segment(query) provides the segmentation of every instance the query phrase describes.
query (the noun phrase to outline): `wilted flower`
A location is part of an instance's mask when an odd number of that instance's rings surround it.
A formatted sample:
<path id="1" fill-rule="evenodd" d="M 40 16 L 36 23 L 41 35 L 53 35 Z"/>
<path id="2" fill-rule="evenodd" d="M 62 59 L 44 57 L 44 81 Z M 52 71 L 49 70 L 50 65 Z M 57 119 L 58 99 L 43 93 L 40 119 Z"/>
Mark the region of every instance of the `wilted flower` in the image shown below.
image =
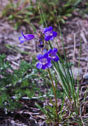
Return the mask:
<path id="1" fill-rule="evenodd" d="M 43 48 L 44 46 L 44 44 L 41 38 L 39 41 L 39 45 L 38 46 L 39 48 Z"/>
<path id="2" fill-rule="evenodd" d="M 58 52 L 57 48 L 52 48 L 54 49 L 50 49 L 47 53 L 48 55 L 48 59 L 53 60 L 57 62 L 59 59 L 59 58 L 56 53 Z"/>
<path id="3" fill-rule="evenodd" d="M 46 41 L 53 40 L 53 38 L 57 36 L 57 32 L 53 31 L 53 27 L 51 26 L 48 27 L 43 29 L 45 30 L 43 31 L 45 36 L 45 39 Z"/>
<path id="4" fill-rule="evenodd" d="M 39 69 L 43 69 L 50 68 L 52 66 L 50 58 L 49 60 L 48 57 L 47 53 L 43 54 L 45 55 L 39 54 L 37 57 L 37 58 L 39 61 L 36 65 L 37 68 Z"/>
<path id="5" fill-rule="evenodd" d="M 30 40 L 34 38 L 34 35 L 32 34 L 26 34 L 24 35 L 22 31 L 22 36 L 19 37 L 20 44 L 21 43 L 22 43 L 28 40 Z"/>

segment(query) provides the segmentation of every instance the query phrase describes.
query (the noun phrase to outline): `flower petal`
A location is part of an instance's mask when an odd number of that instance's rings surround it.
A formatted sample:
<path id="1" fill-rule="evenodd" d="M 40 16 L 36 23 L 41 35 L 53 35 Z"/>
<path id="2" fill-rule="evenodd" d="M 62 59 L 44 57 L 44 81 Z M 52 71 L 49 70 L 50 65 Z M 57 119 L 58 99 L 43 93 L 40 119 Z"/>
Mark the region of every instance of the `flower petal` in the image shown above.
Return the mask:
<path id="1" fill-rule="evenodd" d="M 57 62 L 59 60 L 59 56 L 58 58 L 57 54 L 54 60 L 55 61 Z"/>
<path id="2" fill-rule="evenodd" d="M 44 54 L 47 53 L 47 49 L 44 49 L 43 52 Z"/>
<path id="3" fill-rule="evenodd" d="M 39 61 L 36 65 L 37 68 L 40 69 L 42 68 L 42 65 Z"/>
<path id="4" fill-rule="evenodd" d="M 27 40 L 30 40 L 34 38 L 34 35 L 32 34 L 25 34 L 24 36 L 23 32 L 21 32 L 23 37 Z"/>
<path id="5" fill-rule="evenodd" d="M 34 38 L 34 35 L 32 34 L 26 34 L 24 35 L 25 39 L 30 40 Z"/>
<path id="6" fill-rule="evenodd" d="M 20 42 L 21 43 L 19 44 L 24 43 L 25 40 L 23 36 L 21 36 L 18 38 Z"/>
<path id="7" fill-rule="evenodd" d="M 54 38 L 55 37 L 51 36 L 50 40 L 53 40 Z"/>
<path id="8" fill-rule="evenodd" d="M 48 31 L 52 31 L 53 29 L 53 27 L 51 26 L 44 28 L 44 33 L 46 33 Z"/>
<path id="9" fill-rule="evenodd" d="M 57 36 L 57 32 L 53 31 L 52 30 L 53 37 L 56 37 Z"/>
<path id="10" fill-rule="evenodd" d="M 47 68 L 47 64 L 43 65 L 42 64 L 42 69 L 46 69 Z"/>
<path id="11" fill-rule="evenodd" d="M 42 54 L 38 54 L 37 57 L 38 61 L 39 60 L 43 58 L 43 55 Z"/>
<path id="12" fill-rule="evenodd" d="M 49 55 L 52 51 L 52 50 L 51 48 L 48 52 Z"/>
<path id="13" fill-rule="evenodd" d="M 52 37 L 53 36 L 46 36 L 45 34 L 45 41 L 49 41 Z"/>
<path id="14" fill-rule="evenodd" d="M 57 48 L 53 48 L 52 52 L 53 51 L 55 53 L 59 52 L 58 51 Z"/>
<path id="15" fill-rule="evenodd" d="M 47 66 L 48 68 L 52 67 L 52 65 L 50 61 Z"/>
<path id="16" fill-rule="evenodd" d="M 48 53 L 46 53 L 48 52 L 44 53 L 43 57 L 44 55 L 44 58 L 48 58 Z"/>

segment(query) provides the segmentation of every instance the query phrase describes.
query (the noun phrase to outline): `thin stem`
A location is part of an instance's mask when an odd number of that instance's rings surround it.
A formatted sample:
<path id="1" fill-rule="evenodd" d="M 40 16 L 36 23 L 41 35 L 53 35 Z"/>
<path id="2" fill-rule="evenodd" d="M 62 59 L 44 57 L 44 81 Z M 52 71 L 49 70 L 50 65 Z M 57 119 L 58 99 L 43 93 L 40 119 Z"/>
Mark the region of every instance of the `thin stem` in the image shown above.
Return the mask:
<path id="1" fill-rule="evenodd" d="M 57 84 L 55 87 L 54 85 L 51 73 L 49 69 L 48 70 L 49 75 L 51 82 L 52 86 L 55 98 L 55 102 L 56 114 L 56 121 L 58 121 L 58 116 L 57 105 L 57 101 L 56 90 Z"/>

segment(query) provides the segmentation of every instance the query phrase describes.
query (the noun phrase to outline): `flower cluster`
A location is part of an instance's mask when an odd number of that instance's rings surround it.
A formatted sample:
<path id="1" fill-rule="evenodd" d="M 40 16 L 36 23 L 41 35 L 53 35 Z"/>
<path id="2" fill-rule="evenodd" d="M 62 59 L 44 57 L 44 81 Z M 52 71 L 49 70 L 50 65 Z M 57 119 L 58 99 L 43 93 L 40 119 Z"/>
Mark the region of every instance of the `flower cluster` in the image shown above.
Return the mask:
<path id="1" fill-rule="evenodd" d="M 53 27 L 52 26 L 48 26 L 50 27 L 44 28 L 43 33 L 45 42 L 46 41 L 52 40 L 57 36 L 57 32 L 53 31 Z M 28 40 L 32 40 L 34 37 L 34 35 L 32 34 L 26 34 L 24 35 L 22 31 L 22 36 L 19 37 L 20 44 L 21 43 L 23 43 Z M 41 42 L 40 40 L 40 44 L 41 46 Z"/>
<path id="2" fill-rule="evenodd" d="M 37 58 L 39 61 L 36 65 L 37 68 L 39 69 L 43 69 L 50 68 L 52 65 L 51 61 L 56 61 L 56 63 L 59 59 L 59 58 L 56 53 L 57 53 L 57 49 L 56 48 L 52 48 L 54 49 L 51 49 L 44 54 L 43 55 L 41 54 L 38 55 Z"/>
<path id="3" fill-rule="evenodd" d="M 39 61 L 36 66 L 38 69 L 43 69 L 50 68 L 52 65 L 51 60 L 52 62 L 52 60 L 57 62 L 59 59 L 59 58 L 56 53 L 57 53 L 57 49 L 56 48 L 52 48 L 54 49 L 49 49 L 51 50 L 47 51 L 43 54 L 39 54 L 37 57 L 37 58 Z M 44 40 L 47 41 L 52 40 L 57 36 L 57 32 L 53 31 L 53 27 L 51 26 L 48 27 L 43 29 L 43 32 L 42 32 Z M 26 34 L 24 35 L 22 31 L 22 36 L 19 37 L 19 39 L 20 43 L 24 43 L 26 41 L 34 39 L 36 37 L 32 34 Z M 39 46 L 37 47 L 42 48 L 44 47 L 44 43 L 42 39 L 40 37 L 39 42 Z"/>

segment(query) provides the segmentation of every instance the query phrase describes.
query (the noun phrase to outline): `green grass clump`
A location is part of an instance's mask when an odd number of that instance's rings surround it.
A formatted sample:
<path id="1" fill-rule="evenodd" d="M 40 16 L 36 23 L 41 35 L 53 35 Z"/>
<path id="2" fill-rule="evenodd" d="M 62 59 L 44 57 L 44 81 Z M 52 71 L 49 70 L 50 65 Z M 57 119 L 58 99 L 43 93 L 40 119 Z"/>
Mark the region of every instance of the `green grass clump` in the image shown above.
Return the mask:
<path id="1" fill-rule="evenodd" d="M 64 1 L 60 0 L 53 0 L 55 1 L 51 0 L 52 1 L 44 0 L 39 0 L 34 3 L 33 4 L 32 0 L 31 1 L 31 2 L 27 0 L 26 0 L 22 2 L 22 0 L 19 0 L 17 3 L 13 4 L 15 3 L 11 0 L 9 0 L 10 3 L 5 7 L 2 13 L 3 16 L 7 16 L 10 21 L 15 21 L 15 23 L 13 23 L 16 29 L 18 29 L 20 25 L 27 24 L 31 24 L 29 25 L 33 26 L 32 23 L 35 22 L 39 22 L 39 24 L 42 24 L 42 21 L 40 15 L 42 11 L 42 13 L 45 19 L 43 20 L 47 20 L 47 24 L 49 24 L 54 23 L 52 24 L 56 25 L 60 23 L 65 23 L 65 20 L 67 20 L 67 18 L 72 16 L 72 12 L 75 10 L 82 0 L 66 0 L 68 1 L 62 0 Z"/>

